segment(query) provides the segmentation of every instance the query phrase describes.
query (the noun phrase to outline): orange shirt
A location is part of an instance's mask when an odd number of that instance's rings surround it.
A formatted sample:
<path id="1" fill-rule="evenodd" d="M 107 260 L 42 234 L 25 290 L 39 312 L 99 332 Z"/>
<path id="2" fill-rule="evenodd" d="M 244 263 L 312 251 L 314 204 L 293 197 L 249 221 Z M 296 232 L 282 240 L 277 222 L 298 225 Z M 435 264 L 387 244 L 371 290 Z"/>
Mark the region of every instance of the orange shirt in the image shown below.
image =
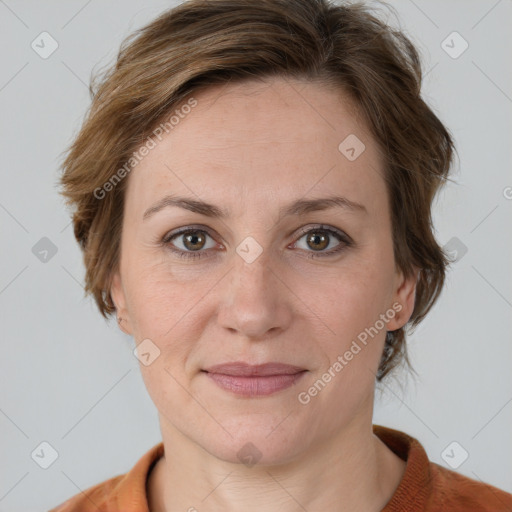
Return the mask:
<path id="1" fill-rule="evenodd" d="M 407 462 L 403 478 L 391 499 L 381 512 L 512 512 L 512 495 L 490 485 L 468 478 L 429 461 L 425 450 L 417 440 L 401 432 L 374 424 L 374 432 L 390 449 Z M 94 486 L 68 500 L 48 512 L 149 512 L 146 491 L 146 482 L 151 469 L 164 452 L 163 443 L 159 443 L 142 456 L 133 468 L 126 474 L 117 476 Z"/>

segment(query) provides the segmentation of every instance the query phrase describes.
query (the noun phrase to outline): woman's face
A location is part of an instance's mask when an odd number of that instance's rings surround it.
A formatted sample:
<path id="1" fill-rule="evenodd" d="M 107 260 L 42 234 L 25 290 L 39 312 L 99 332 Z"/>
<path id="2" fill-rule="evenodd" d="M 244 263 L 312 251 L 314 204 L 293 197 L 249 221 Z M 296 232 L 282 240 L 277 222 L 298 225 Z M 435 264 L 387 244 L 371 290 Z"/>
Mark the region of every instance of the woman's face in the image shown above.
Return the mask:
<path id="1" fill-rule="evenodd" d="M 194 95 L 197 104 L 156 145 L 130 173 L 126 195 L 119 272 L 114 275 L 112 293 L 123 327 L 140 345 L 141 370 L 147 389 L 159 412 L 164 439 L 187 439 L 220 459 L 237 462 L 249 456 L 263 464 L 293 461 L 351 426 L 370 428 L 374 386 L 386 332 L 404 326 L 413 309 L 415 278 L 405 278 L 395 270 L 388 199 L 377 145 L 342 95 L 315 83 L 277 79 L 214 87 Z M 212 366 L 235 362 L 251 364 L 280 363 L 297 368 L 267 367 L 268 376 L 233 376 L 241 367 L 213 371 Z M 185 198 L 196 206 L 195 211 L 163 200 L 168 196 Z M 345 198 L 327 203 L 323 198 Z"/>

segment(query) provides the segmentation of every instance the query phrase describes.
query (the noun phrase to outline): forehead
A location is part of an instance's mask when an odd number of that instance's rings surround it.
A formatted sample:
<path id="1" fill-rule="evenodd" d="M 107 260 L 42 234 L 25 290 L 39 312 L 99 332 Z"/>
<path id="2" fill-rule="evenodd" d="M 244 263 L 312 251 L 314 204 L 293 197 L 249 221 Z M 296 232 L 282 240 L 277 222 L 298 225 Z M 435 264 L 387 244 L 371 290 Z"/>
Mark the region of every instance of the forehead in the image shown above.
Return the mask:
<path id="1" fill-rule="evenodd" d="M 358 202 L 384 191 L 379 149 L 351 101 L 341 92 L 326 86 L 305 81 L 276 78 L 263 81 L 254 81 L 210 87 L 192 95 L 196 105 L 176 118 L 178 122 L 162 138 L 130 175 L 127 201 L 140 208 L 146 207 L 166 193 L 173 192 L 197 196 L 215 204 L 217 196 L 239 208 L 249 208 L 247 200 L 262 207 L 268 206 L 269 199 L 279 201 L 279 196 L 286 198 L 328 193 L 339 192 Z"/>

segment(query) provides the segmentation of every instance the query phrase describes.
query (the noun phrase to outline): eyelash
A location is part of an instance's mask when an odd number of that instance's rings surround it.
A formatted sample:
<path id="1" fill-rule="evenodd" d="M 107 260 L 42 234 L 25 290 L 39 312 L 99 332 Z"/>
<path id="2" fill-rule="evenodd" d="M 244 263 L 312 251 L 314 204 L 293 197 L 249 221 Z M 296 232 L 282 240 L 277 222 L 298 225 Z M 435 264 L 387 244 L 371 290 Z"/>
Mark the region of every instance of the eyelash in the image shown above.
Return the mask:
<path id="1" fill-rule="evenodd" d="M 353 245 L 352 239 L 342 232 L 324 225 L 319 225 L 311 228 L 301 230 L 297 241 L 310 232 L 320 232 L 332 235 L 341 242 L 338 247 L 327 252 L 316 252 L 305 251 L 310 253 L 307 257 L 311 259 L 329 257 L 334 256 Z M 194 259 L 198 259 L 205 256 L 206 250 L 194 251 L 187 251 L 173 248 L 170 242 L 181 235 L 191 232 L 201 232 L 206 234 L 212 238 L 214 238 L 208 231 L 202 227 L 189 226 L 177 232 L 168 233 L 160 242 L 166 246 L 175 254 L 182 258 Z"/>

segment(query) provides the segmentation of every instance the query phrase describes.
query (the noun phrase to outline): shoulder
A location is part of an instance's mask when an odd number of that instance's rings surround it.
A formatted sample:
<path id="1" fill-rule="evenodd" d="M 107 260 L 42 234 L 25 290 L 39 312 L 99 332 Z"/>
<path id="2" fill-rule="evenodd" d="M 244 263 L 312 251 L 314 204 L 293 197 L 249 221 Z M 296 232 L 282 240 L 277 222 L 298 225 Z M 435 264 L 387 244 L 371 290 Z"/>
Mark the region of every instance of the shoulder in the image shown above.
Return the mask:
<path id="1" fill-rule="evenodd" d="M 465 476 L 429 460 L 425 450 L 418 440 L 402 432 L 374 424 L 374 432 L 387 446 L 392 451 L 406 462 L 406 467 L 401 481 L 393 496 L 382 512 L 396 512 L 406 510 L 410 512 L 438 512 L 442 511 L 459 512 L 512 512 L 512 495 L 489 484 Z"/>
<path id="2" fill-rule="evenodd" d="M 126 475 L 119 475 L 101 483 L 97 484 L 78 494 L 70 498 L 58 506 L 48 512 L 96 512 L 99 510 L 107 509 L 113 505 L 120 482 L 124 479 Z"/>
<path id="3" fill-rule="evenodd" d="M 119 475 L 97 484 L 77 494 L 48 512 L 148 512 L 148 506 L 146 486 L 150 472 L 156 463 L 164 454 L 164 447 L 161 441 L 141 457 L 130 471 L 125 474 Z"/>
<path id="4" fill-rule="evenodd" d="M 502 490 L 491 485 L 465 476 L 430 461 L 430 473 L 432 477 L 432 501 L 441 508 L 448 510 L 470 510 L 474 512 L 512 512 L 512 495 Z"/>

